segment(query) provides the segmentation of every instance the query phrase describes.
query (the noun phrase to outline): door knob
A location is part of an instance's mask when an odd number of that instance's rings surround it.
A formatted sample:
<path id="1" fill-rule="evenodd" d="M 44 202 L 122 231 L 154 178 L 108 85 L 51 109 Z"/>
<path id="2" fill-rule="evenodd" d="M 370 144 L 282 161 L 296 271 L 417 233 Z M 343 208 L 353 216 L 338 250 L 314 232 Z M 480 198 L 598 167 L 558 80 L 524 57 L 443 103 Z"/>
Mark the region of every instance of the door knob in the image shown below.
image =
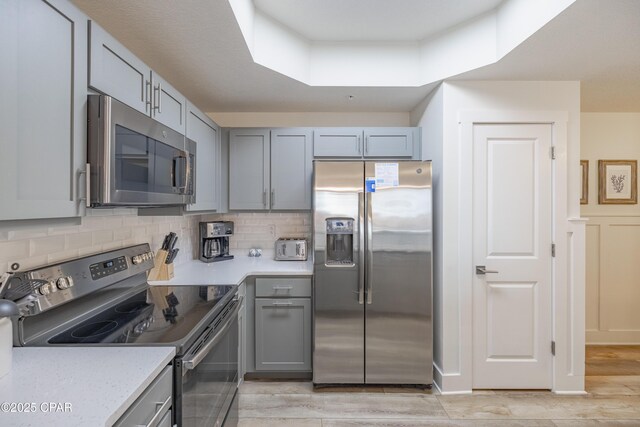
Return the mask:
<path id="1" fill-rule="evenodd" d="M 486 266 L 481 265 L 477 265 L 476 267 L 475 265 L 475 273 L 478 275 L 484 275 L 489 273 L 493 273 L 494 274 L 499 273 L 498 271 L 494 270 L 488 270 L 487 271 Z"/>

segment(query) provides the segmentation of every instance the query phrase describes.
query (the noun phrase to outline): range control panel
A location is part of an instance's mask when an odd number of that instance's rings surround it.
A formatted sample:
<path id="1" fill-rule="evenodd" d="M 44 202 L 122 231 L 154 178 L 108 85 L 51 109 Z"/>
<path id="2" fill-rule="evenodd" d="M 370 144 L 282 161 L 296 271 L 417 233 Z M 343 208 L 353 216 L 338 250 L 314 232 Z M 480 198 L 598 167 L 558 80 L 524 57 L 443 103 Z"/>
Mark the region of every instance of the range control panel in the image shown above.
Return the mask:
<path id="1" fill-rule="evenodd" d="M 142 244 L 109 251 L 26 271 L 15 272 L 7 286 L 14 287 L 22 293 L 14 298 L 14 302 L 20 299 L 27 301 L 21 309 L 21 316 L 32 316 L 51 309 L 65 303 L 140 274 L 141 283 L 146 280 L 144 274 L 154 266 L 153 254 L 148 244 Z"/>
<path id="2" fill-rule="evenodd" d="M 95 280 L 100 279 L 118 272 L 123 271 L 127 269 L 127 262 L 125 256 L 120 257 L 93 264 L 89 267 L 92 279 Z"/>

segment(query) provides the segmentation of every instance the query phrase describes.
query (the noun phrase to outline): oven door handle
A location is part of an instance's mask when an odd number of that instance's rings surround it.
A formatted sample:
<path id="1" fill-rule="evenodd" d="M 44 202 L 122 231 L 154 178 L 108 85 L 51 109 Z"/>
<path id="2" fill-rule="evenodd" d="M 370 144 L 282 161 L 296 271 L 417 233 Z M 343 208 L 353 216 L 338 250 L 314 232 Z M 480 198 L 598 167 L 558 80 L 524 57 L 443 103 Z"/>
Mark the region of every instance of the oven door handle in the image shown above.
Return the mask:
<path id="1" fill-rule="evenodd" d="M 237 315 L 241 308 L 244 297 L 240 297 L 237 301 L 236 306 L 231 314 L 228 316 L 223 325 L 217 333 L 203 345 L 201 349 L 194 355 L 188 358 L 183 360 L 182 364 L 184 369 L 189 370 L 195 369 L 202 360 L 210 353 L 213 348 L 222 338 L 229 328 L 231 324 L 237 317 Z"/>

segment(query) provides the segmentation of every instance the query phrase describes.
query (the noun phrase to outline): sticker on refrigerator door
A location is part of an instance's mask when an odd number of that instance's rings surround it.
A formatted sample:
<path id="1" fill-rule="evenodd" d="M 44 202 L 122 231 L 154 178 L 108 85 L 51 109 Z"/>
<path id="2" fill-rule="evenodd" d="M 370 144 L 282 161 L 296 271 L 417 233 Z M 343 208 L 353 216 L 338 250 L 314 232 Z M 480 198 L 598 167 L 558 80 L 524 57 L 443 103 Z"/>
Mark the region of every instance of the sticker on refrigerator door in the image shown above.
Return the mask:
<path id="1" fill-rule="evenodd" d="M 375 175 L 376 185 L 378 188 L 391 187 L 395 187 L 399 186 L 399 163 L 375 163 Z"/>
<path id="2" fill-rule="evenodd" d="M 367 177 L 365 180 L 365 191 L 368 193 L 372 193 L 376 191 L 376 181 L 375 177 Z"/>

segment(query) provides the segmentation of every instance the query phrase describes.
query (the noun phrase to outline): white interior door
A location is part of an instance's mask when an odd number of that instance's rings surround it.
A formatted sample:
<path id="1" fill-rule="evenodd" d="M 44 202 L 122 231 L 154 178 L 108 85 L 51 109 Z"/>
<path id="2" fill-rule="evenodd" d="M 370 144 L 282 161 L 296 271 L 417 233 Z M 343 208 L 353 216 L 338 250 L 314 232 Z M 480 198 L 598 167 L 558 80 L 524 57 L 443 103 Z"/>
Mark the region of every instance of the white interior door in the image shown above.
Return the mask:
<path id="1" fill-rule="evenodd" d="M 473 244 L 474 272 L 473 297 L 474 310 L 473 351 L 473 388 L 548 389 L 552 388 L 552 292 L 551 288 L 552 266 L 552 162 L 550 154 L 552 138 L 552 125 L 538 124 L 482 124 L 474 126 L 473 175 Z M 486 274 L 479 272 L 476 266 L 486 266 Z"/>

